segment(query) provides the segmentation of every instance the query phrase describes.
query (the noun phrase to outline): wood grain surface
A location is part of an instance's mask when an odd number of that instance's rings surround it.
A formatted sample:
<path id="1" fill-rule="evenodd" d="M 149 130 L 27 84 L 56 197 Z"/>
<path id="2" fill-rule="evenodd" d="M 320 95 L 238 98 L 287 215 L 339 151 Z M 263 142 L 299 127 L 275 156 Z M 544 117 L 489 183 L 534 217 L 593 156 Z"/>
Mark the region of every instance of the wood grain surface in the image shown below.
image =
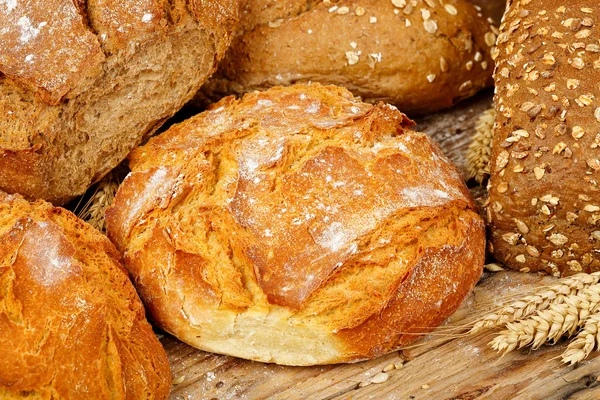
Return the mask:
<path id="1" fill-rule="evenodd" d="M 490 332 L 468 337 L 448 337 L 448 327 L 465 323 L 482 314 L 508 294 L 522 292 L 528 288 L 551 282 L 554 278 L 514 272 L 501 272 L 494 274 L 485 274 L 473 293 L 443 327 L 419 341 L 417 346 L 370 361 L 353 364 L 311 367 L 290 367 L 258 363 L 199 351 L 165 334 L 161 339 L 169 356 L 174 378 L 171 399 L 320 399 L 453 399 L 457 400 L 490 399 L 600 399 L 600 358 L 596 352 L 587 360 L 575 366 L 563 365 L 558 358 L 567 346 L 565 342 L 543 347 L 537 351 L 522 350 L 500 357 L 486 345 L 492 337 Z M 419 119 L 417 129 L 432 136 L 463 173 L 466 174 L 465 152 L 470 142 L 478 115 L 491 106 L 492 91 L 488 90 L 448 111 Z M 403 367 L 388 372 L 389 378 L 383 383 L 362 385 L 391 364 L 403 361 Z M 474 186 L 473 193 L 480 196 L 483 191 Z"/>

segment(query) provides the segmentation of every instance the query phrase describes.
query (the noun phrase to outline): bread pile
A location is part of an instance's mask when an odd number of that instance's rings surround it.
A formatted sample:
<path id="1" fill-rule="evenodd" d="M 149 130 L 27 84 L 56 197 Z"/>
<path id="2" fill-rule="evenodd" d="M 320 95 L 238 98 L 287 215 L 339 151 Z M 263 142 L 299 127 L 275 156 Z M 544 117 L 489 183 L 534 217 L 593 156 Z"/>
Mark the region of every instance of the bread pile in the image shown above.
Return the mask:
<path id="1" fill-rule="evenodd" d="M 2 353 L 0 364 L 0 399 L 166 399 L 170 390 L 171 376 L 166 354 L 145 318 L 143 306 L 120 262 L 120 255 L 109 240 L 69 212 L 40 200 L 31 204 L 20 197 L 0 193 L 0 346 Z"/>
<path id="2" fill-rule="evenodd" d="M 569 3 L 557 0 L 539 1 L 512 1 L 505 16 L 498 39 L 496 77 L 496 125 L 493 147 L 488 215 L 490 226 L 490 246 L 497 259 L 512 268 L 524 271 L 545 271 L 557 276 L 600 270 L 600 85 L 600 32 L 596 18 L 600 13 L 598 2 L 580 1 Z"/>
<path id="3" fill-rule="evenodd" d="M 422 114 L 446 108 L 492 84 L 492 55 L 498 31 L 479 9 L 464 0 L 322 1 L 290 0 L 131 0 L 0 0 L 0 345 L 5 353 L 0 364 L 0 398 L 115 399 L 163 399 L 168 396 L 171 380 L 167 358 L 145 318 L 143 304 L 155 325 L 198 348 L 255 360 L 292 365 L 309 365 L 356 361 L 382 355 L 406 345 L 443 322 L 461 303 L 479 279 L 485 259 L 485 228 L 460 174 L 430 138 L 413 130 L 414 123 L 403 113 Z M 131 169 L 107 214 L 108 239 L 65 209 L 53 207 L 74 200 L 128 156 Z M 217 103 L 142 144 L 198 92 L 195 104 L 208 99 Z"/>

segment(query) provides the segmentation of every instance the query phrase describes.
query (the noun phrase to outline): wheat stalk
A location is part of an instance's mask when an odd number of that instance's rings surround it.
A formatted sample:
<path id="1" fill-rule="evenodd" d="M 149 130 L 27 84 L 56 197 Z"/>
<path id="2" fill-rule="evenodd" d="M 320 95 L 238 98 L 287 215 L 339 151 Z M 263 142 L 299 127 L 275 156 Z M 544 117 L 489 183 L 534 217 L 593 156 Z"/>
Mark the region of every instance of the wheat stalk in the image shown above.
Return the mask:
<path id="1" fill-rule="evenodd" d="M 596 284 L 600 281 L 600 271 L 592 274 L 579 274 L 566 278 L 562 279 L 556 284 L 549 287 L 542 287 L 531 294 L 505 305 L 481 318 L 468 332 L 472 334 L 477 333 L 485 329 L 502 326 L 510 322 L 521 320 L 536 313 L 547 309 L 553 304 L 563 304 L 565 300 L 571 296 L 575 296 L 582 290 Z"/>
<path id="2" fill-rule="evenodd" d="M 572 342 L 568 345 L 567 349 L 562 356 L 562 361 L 565 363 L 574 364 L 583 360 L 595 349 L 600 351 L 600 312 L 589 316 L 583 329 Z"/>
<path id="3" fill-rule="evenodd" d="M 474 179 L 481 184 L 489 173 L 489 163 L 491 155 L 492 142 L 493 138 L 493 127 L 495 119 L 495 112 L 494 108 L 490 108 L 481 114 L 476 125 L 476 132 L 473 136 L 472 140 L 467 152 L 467 164 L 469 172 L 468 179 Z"/>
<path id="4" fill-rule="evenodd" d="M 576 337 L 568 346 L 562 357 L 562 362 L 573 364 L 583 360 L 595 349 L 600 351 L 600 271 L 589 274 L 583 273 L 558 280 L 556 284 L 542 287 L 528 293 L 521 298 L 503 305 L 478 320 L 467 333 L 473 334 L 489 328 L 506 327 L 490 343 L 492 348 L 505 354 L 519 348 L 530 346 L 535 350 L 546 343 L 555 343 L 564 336 L 571 337 L 578 332 Z"/>
<path id="5" fill-rule="evenodd" d="M 118 188 L 121 174 L 120 171 L 114 170 L 107 175 L 95 185 L 95 190 L 88 200 L 80 210 L 76 211 L 77 216 L 100 231 L 105 233 L 105 220 L 104 216 L 107 209 L 113 201 Z"/>
<path id="6" fill-rule="evenodd" d="M 490 344 L 495 350 L 506 353 L 515 349 L 531 345 L 534 350 L 547 342 L 557 342 L 563 335 L 572 336 L 578 328 L 585 324 L 591 314 L 595 314 L 600 308 L 600 284 L 596 283 L 579 290 L 575 293 L 564 297 L 564 302 L 560 304 L 551 303 L 546 310 L 537 311 L 535 315 L 506 324 L 507 329 L 501 332 Z"/>

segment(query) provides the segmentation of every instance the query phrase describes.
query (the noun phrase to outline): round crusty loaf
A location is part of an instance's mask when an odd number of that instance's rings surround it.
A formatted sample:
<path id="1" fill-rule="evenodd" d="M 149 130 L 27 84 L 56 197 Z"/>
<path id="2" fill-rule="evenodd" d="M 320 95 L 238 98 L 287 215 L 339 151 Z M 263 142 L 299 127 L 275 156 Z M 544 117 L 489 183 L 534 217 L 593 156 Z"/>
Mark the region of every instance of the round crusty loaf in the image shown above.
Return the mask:
<path id="1" fill-rule="evenodd" d="M 490 226 L 492 250 L 497 259 L 512 268 L 527 271 L 545 271 L 557 276 L 600 270 L 600 85 L 600 26 L 600 6 L 597 1 L 515 0 L 509 6 L 498 39 L 498 52 L 496 72 L 497 94 L 495 99 L 497 112 L 492 155 L 488 215 Z"/>
<path id="2" fill-rule="evenodd" d="M 119 254 L 107 238 L 65 210 L 41 201 L 30 203 L 17 196 L 0 193 L 0 347 L 2 354 L 0 365 L 0 399 L 167 399 L 171 384 L 171 375 L 166 354 L 145 318 L 144 308 L 120 262 Z"/>
<path id="3" fill-rule="evenodd" d="M 438 325 L 455 310 L 480 277 L 484 259 L 484 225 L 457 170 L 426 135 L 410 131 L 411 121 L 390 105 L 369 105 L 356 100 L 346 89 L 315 85 L 300 85 L 247 94 L 242 100 L 227 97 L 202 114 L 173 127 L 131 154 L 132 173 L 125 179 L 107 216 L 108 235 L 124 254 L 126 267 L 130 271 L 141 296 L 158 325 L 189 344 L 205 350 L 259 361 L 293 365 L 337 363 L 375 357 L 414 340 L 416 335 Z"/>
<path id="4" fill-rule="evenodd" d="M 383 101 L 393 104 L 410 115 L 422 114 L 448 107 L 484 88 L 492 85 L 493 62 L 490 56 L 490 48 L 495 42 L 495 28 L 465 0 L 449 0 L 442 2 L 427 0 L 342 0 L 335 3 L 303 0 L 289 0 L 283 3 L 272 0 L 251 0 L 246 2 L 241 23 L 241 32 L 234 40 L 217 72 L 203 87 L 196 100 L 218 100 L 226 94 L 238 94 L 301 82 L 317 82 L 344 86 L 367 102 Z"/>
<path id="5" fill-rule="evenodd" d="M 80 194 L 123 160 L 130 151 L 188 101 L 212 72 L 228 46 L 238 13 L 238 0 L 137 0 L 131 1 L 103 0 L 56 0 L 20 1 L 0 1 L 0 189 L 13 193 L 18 192 L 29 198 L 42 198 L 57 203 L 62 203 Z"/>

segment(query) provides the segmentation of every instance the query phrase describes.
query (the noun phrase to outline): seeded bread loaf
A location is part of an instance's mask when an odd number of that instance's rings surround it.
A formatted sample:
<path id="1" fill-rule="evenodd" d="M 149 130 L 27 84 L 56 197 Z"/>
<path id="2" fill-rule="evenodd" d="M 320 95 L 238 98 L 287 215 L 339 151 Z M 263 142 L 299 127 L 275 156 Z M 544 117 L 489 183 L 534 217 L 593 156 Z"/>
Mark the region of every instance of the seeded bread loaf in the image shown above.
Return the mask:
<path id="1" fill-rule="evenodd" d="M 600 6 L 597 1 L 581 0 L 568 2 L 556 0 L 518 0 L 511 3 L 503 22 L 498 40 L 495 78 L 497 87 L 496 104 L 497 115 L 493 147 L 488 215 L 491 235 L 491 248 L 497 259 L 516 269 L 524 271 L 545 271 L 558 276 L 600 270 L 600 41 Z"/>
<path id="2" fill-rule="evenodd" d="M 120 187 L 112 207 L 106 212 L 109 236 L 124 254 L 125 264 L 132 275 L 141 296 L 157 324 L 180 339 L 200 349 L 259 361 L 293 365 L 306 365 L 345 362 L 380 356 L 412 341 L 454 312 L 479 278 L 483 266 L 485 245 L 484 225 L 457 170 L 428 136 L 410 130 L 413 123 L 395 108 L 381 104 L 374 106 L 356 100 L 346 89 L 313 85 L 293 86 L 248 94 L 241 100 L 228 97 L 201 114 L 175 126 L 130 154 L 131 173 Z"/>
<path id="3" fill-rule="evenodd" d="M 167 399 L 171 384 L 171 375 L 166 354 L 145 318 L 144 308 L 120 262 L 120 255 L 108 239 L 64 209 L 52 207 L 49 203 L 41 201 L 30 203 L 17 196 L 0 193 L 0 350 L 0 398 L 5 400 L 28 399 L 132 399 Z"/>
<path id="4" fill-rule="evenodd" d="M 123 160 L 132 148 L 154 131 L 188 101 L 212 72 L 228 46 L 238 15 L 238 0 L 136 0 L 132 1 L 100 0 L 42 0 L 0 1 L 0 189 L 10 192 L 19 192 L 30 198 L 43 198 L 56 203 L 62 203 L 80 194 Z"/>
<path id="5" fill-rule="evenodd" d="M 464 0 L 449 0 L 442 2 L 430 0 L 350 0 L 336 1 L 288 0 L 284 2 L 269 0 L 248 0 L 242 15 L 242 31 L 236 38 L 214 77 L 206 84 L 196 98 L 197 102 L 215 101 L 227 94 L 238 94 L 279 85 L 288 85 L 298 82 L 316 82 L 342 85 L 367 102 L 382 101 L 392 103 L 408 114 L 422 114 L 448 107 L 492 84 L 493 63 L 490 57 L 490 47 L 494 44 L 497 30 L 470 4 Z"/>

